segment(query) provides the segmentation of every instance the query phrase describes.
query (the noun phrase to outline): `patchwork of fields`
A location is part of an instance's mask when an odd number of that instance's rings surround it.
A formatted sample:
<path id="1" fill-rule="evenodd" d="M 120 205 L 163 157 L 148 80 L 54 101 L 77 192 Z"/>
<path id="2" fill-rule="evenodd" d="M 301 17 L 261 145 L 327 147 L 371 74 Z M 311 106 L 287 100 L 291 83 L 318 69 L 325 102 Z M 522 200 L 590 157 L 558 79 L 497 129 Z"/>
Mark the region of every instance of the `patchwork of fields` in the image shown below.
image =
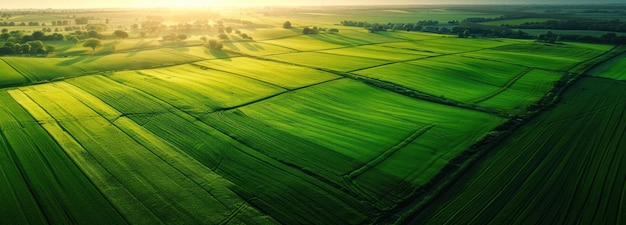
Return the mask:
<path id="1" fill-rule="evenodd" d="M 524 114 L 526 108 L 543 97 L 570 67 L 601 54 L 611 47 L 576 45 L 546 45 L 527 41 L 498 39 L 465 39 L 410 32 L 391 32 L 385 35 L 353 31 L 343 34 L 294 35 L 286 31 L 285 36 L 252 42 L 225 42 L 225 52 L 217 53 L 200 47 L 164 48 L 89 56 L 58 58 L 1 57 L 0 94 L 0 144 L 2 207 L 11 209 L 0 211 L 0 223 L 29 223 L 202 224 L 366 224 L 394 208 L 434 178 L 445 165 L 508 119 L 507 115 Z M 421 99 L 399 92 L 400 87 L 434 98 Z M 496 113 L 473 110 L 456 104 L 486 108 Z"/>
<path id="2" fill-rule="evenodd" d="M 626 173 L 626 152 L 623 147 L 626 136 L 626 107 L 623 103 L 626 96 L 626 83 L 622 81 L 587 77 L 570 87 L 556 108 L 532 120 L 517 133 L 499 145 L 493 153 L 472 169 L 426 211 L 414 220 L 415 224 L 577 224 L 623 224 L 626 220 L 624 212 Z"/>

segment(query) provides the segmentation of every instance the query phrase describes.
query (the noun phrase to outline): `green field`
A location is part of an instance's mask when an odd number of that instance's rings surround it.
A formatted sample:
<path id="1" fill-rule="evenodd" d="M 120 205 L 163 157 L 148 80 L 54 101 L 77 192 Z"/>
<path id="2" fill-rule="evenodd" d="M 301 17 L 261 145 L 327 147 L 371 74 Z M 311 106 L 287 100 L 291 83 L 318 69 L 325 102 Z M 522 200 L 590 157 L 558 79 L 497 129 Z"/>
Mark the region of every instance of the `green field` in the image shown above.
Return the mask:
<path id="1" fill-rule="evenodd" d="M 615 79 L 624 80 L 626 79 L 626 72 L 623 70 L 626 66 L 626 54 L 619 55 L 621 56 L 616 57 L 605 63 L 593 68 L 588 74 L 595 76 Z"/>
<path id="2" fill-rule="evenodd" d="M 625 82 L 593 78 L 584 78 L 568 90 L 558 107 L 530 121 L 528 125 L 493 149 L 493 153 L 473 168 L 461 180 L 442 196 L 427 210 L 414 220 L 422 224 L 503 224 L 622 224 L 626 218 L 623 210 L 626 175 L 624 168 L 626 157 L 623 150 L 622 142 L 626 136 L 625 106 L 622 101 L 626 96 L 626 86 Z"/>
<path id="3" fill-rule="evenodd" d="M 338 25 L 345 20 L 387 25 L 438 20 L 438 26 L 451 30 L 467 17 L 496 17 L 527 8 L 490 6 L 382 6 L 278 7 L 172 9 L 64 10 L 22 11 L 0 21 L 47 22 L 87 16 L 91 25 L 110 20 L 98 34 L 104 40 L 95 50 L 69 40 L 43 41 L 57 49 L 46 54 L 17 53 L 0 57 L 0 204 L 0 224 L 394 224 L 514 224 L 543 223 L 620 224 L 624 222 L 624 157 L 620 147 L 624 134 L 624 48 L 600 44 L 559 42 L 553 44 L 480 35 L 460 38 L 456 35 L 399 30 L 376 30 Z M 73 27 L 81 31 L 56 31 L 86 39 L 90 34 L 87 27 Z M 64 30 L 64 26 L 7 26 L 25 30 L 25 34 L 48 27 Z M 320 27 L 318 34 L 302 34 L 303 27 Z M 117 29 L 129 32 L 128 39 L 111 36 Z M 179 40 L 163 40 L 171 36 L 186 35 Z M 293 28 L 281 28 L 288 19 Z M 206 38 L 220 43 L 210 47 Z M 146 21 L 161 23 L 149 28 Z M 254 38 L 243 39 L 242 32 Z"/>

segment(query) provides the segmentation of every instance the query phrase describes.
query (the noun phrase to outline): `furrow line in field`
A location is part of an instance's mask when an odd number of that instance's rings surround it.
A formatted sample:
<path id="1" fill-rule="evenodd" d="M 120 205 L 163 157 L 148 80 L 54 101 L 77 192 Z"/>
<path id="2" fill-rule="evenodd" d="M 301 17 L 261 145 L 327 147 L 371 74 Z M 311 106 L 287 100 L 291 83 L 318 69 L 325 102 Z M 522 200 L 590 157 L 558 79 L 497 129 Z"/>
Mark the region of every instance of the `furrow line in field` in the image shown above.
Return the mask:
<path id="1" fill-rule="evenodd" d="M 243 203 L 238 207 L 224 219 L 218 223 L 220 224 L 218 225 L 224 225 L 228 224 L 232 221 L 234 217 L 244 209 L 247 207 L 246 203 Z"/>
<path id="2" fill-rule="evenodd" d="M 382 152 L 382 153 L 371 160 L 365 163 L 360 167 L 353 170 L 342 176 L 350 181 L 354 180 L 362 174 L 377 166 L 384 161 L 388 159 L 392 156 L 397 152 L 409 144 L 413 142 L 423 134 L 433 128 L 436 124 L 432 124 L 421 128 L 411 133 L 405 138 L 395 145 L 388 149 Z"/>
<path id="3" fill-rule="evenodd" d="M 214 113 L 223 111 L 232 110 L 238 108 L 243 107 L 260 102 L 266 100 L 285 94 L 292 93 L 295 91 L 306 88 L 315 86 L 334 81 L 341 79 L 344 79 L 344 77 L 338 77 L 336 78 L 335 78 L 317 83 L 312 84 L 303 86 L 301 87 L 291 89 L 287 89 L 287 91 L 281 92 L 271 95 L 252 101 L 243 104 L 230 107 L 226 107 L 214 112 L 211 113 Z"/>
<path id="4" fill-rule="evenodd" d="M 5 145 L 7 149 L 8 155 L 10 159 L 17 170 L 19 174 L 20 179 L 24 184 L 28 190 L 28 191 L 33 198 L 37 208 L 38 213 L 47 224 L 50 224 L 51 222 L 47 216 L 43 208 L 40 197 L 36 193 L 33 189 L 32 185 L 29 181 L 26 175 L 23 167 L 17 158 L 16 154 L 14 150 L 4 133 L 0 131 L 0 137 Z M 24 212 L 21 210 L 24 216 L 29 216 L 26 214 L 30 212 Z"/>
<path id="5" fill-rule="evenodd" d="M 499 89 L 498 90 L 487 95 L 471 101 L 470 100 L 469 104 L 478 104 L 482 102 L 492 98 L 508 89 L 516 82 L 521 78 L 528 73 L 534 69 L 532 68 L 528 68 L 523 71 L 515 76 Z"/>
<path id="6" fill-rule="evenodd" d="M 13 69 L 15 71 L 20 74 L 25 78 L 26 78 L 28 83 L 31 83 L 35 81 L 36 79 L 36 78 L 26 75 L 25 74 L 21 72 L 11 64 L 7 62 L 1 57 L 0 56 L 0 60 L 1 60 L 7 65 Z"/>

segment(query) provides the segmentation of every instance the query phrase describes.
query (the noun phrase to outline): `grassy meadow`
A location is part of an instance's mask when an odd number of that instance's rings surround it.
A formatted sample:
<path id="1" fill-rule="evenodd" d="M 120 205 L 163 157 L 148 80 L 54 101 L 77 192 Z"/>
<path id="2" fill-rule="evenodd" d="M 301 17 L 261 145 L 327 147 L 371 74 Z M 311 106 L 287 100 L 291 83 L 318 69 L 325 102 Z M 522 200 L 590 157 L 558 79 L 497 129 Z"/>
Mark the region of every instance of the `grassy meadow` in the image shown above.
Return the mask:
<path id="1" fill-rule="evenodd" d="M 445 7 L 441 6 L 383 7 L 356 6 L 348 7 L 266 7 L 210 9 L 93 10 L 25 13 L 0 21 L 45 22 L 51 29 L 66 27 L 49 22 L 87 16 L 90 24 L 108 28 L 100 32 L 100 46 L 84 47 L 87 37 L 43 42 L 56 48 L 46 54 L 19 53 L 0 56 L 0 197 L 0 224 L 369 224 L 414 222 L 466 224 L 539 222 L 544 211 L 557 210 L 561 217 L 547 218 L 553 223 L 567 223 L 568 216 L 581 223 L 607 222 L 618 224 L 625 219 L 617 211 L 625 202 L 619 199 L 625 177 L 620 162 L 619 141 L 623 131 L 623 53 L 590 70 L 585 66 L 620 50 L 612 45 L 569 42 L 548 43 L 525 39 L 457 35 L 401 30 L 374 31 L 338 24 L 344 20 L 398 23 L 437 20 L 443 27 L 452 28 L 457 20 L 474 17 L 498 17 L 508 12 L 474 6 Z M 458 180 L 462 185 L 442 194 L 437 192 L 456 180 L 448 180 L 475 151 L 495 144 L 492 154 Z M 563 91 L 563 83 L 588 74 L 570 88 L 553 110 L 537 116 L 537 108 Z M 605 213 L 587 212 L 590 206 L 569 197 L 583 195 Z M 434 205 L 415 218 L 412 213 L 431 199 Z M 534 116 L 538 117 L 516 131 L 509 126 Z M 42 27 L 14 26 L 28 35 Z M 572 179 L 576 182 L 561 195 L 555 193 Z M 501 143 L 491 143 L 498 134 L 512 135 Z M 128 38 L 113 37 L 115 30 L 126 31 Z M 79 35 L 74 31 L 60 32 L 69 37 Z M 305 35 L 304 28 L 319 32 Z M 570 208 L 554 208 L 570 202 Z M 158 22 L 159 26 L 149 27 L 149 22 Z M 292 28 L 282 28 L 287 20 Z M 178 40 L 165 40 L 173 34 Z M 597 187 L 593 180 L 607 185 Z"/>

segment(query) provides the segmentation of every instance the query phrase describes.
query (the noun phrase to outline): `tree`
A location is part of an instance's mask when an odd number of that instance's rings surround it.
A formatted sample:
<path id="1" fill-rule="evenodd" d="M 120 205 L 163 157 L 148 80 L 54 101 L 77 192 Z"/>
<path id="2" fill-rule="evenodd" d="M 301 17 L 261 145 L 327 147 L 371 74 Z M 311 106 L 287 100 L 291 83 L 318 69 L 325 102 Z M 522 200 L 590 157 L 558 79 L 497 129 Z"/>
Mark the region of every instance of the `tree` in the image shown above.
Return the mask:
<path id="1" fill-rule="evenodd" d="M 98 33 L 98 32 L 94 30 L 90 30 L 89 32 L 88 30 L 88 34 L 87 32 L 89 38 L 97 38 L 99 34 Z"/>
<path id="2" fill-rule="evenodd" d="M 76 46 L 80 41 L 81 40 L 77 37 L 75 35 L 71 40 Z"/>
<path id="3" fill-rule="evenodd" d="M 83 47 L 87 47 L 92 48 L 92 52 L 94 52 L 96 48 L 102 46 L 102 44 L 100 40 L 95 38 L 89 38 L 83 43 Z"/>
<path id="4" fill-rule="evenodd" d="M 47 52 L 50 53 L 54 53 L 56 51 L 56 47 L 55 47 L 51 45 L 46 45 Z"/>
<path id="5" fill-rule="evenodd" d="M 222 33 L 218 35 L 219 38 L 223 40 L 225 40 L 229 39 L 229 36 L 227 35 L 228 34 Z"/>
<path id="6" fill-rule="evenodd" d="M 31 46 L 29 52 L 40 54 L 45 53 L 45 46 L 43 42 L 39 40 L 35 40 L 37 41 L 30 41 L 26 43 Z M 28 53 L 28 52 L 24 52 L 24 53 Z"/>
<path id="7" fill-rule="evenodd" d="M 199 37 L 201 38 L 199 39 L 203 41 L 203 44 L 207 44 L 208 39 L 206 38 L 208 37 L 202 36 L 204 37 Z"/>
<path id="8" fill-rule="evenodd" d="M 2 34 L 7 33 L 8 33 L 8 29 L 7 28 L 3 28 L 1 32 Z"/>
<path id="9" fill-rule="evenodd" d="M 291 25 L 290 21 L 286 21 L 285 23 L 284 21 L 283 28 L 287 29 L 292 28 L 292 23 Z"/>
<path id="10" fill-rule="evenodd" d="M 232 27 L 226 27 L 225 29 L 226 33 L 230 34 L 230 32 L 231 34 L 233 30 Z"/>
<path id="11" fill-rule="evenodd" d="M 187 35 L 185 34 L 178 34 L 177 37 L 178 40 L 183 41 L 187 39 Z"/>
<path id="12" fill-rule="evenodd" d="M 221 51 L 223 47 L 223 44 L 219 41 L 215 39 L 210 39 L 209 41 L 208 39 L 208 44 L 204 46 L 206 47 L 213 50 L 219 50 Z"/>
<path id="13" fill-rule="evenodd" d="M 467 29 L 463 31 L 463 36 L 466 38 L 470 36 L 471 34 L 469 30 Z"/>
<path id="14" fill-rule="evenodd" d="M 46 35 L 41 31 L 36 31 L 32 33 L 32 39 L 35 40 L 42 40 L 42 38 Z"/>
<path id="15" fill-rule="evenodd" d="M 310 34 L 314 31 L 312 29 L 308 27 L 304 27 L 302 33 L 305 34 Z"/>
<path id="16" fill-rule="evenodd" d="M 27 54 L 31 51 L 31 45 L 27 43 L 21 45 L 22 49 L 22 53 Z"/>
<path id="17" fill-rule="evenodd" d="M 113 33 L 113 35 L 119 38 L 124 39 L 128 38 L 129 34 L 127 32 L 120 30 L 115 30 Z"/>

